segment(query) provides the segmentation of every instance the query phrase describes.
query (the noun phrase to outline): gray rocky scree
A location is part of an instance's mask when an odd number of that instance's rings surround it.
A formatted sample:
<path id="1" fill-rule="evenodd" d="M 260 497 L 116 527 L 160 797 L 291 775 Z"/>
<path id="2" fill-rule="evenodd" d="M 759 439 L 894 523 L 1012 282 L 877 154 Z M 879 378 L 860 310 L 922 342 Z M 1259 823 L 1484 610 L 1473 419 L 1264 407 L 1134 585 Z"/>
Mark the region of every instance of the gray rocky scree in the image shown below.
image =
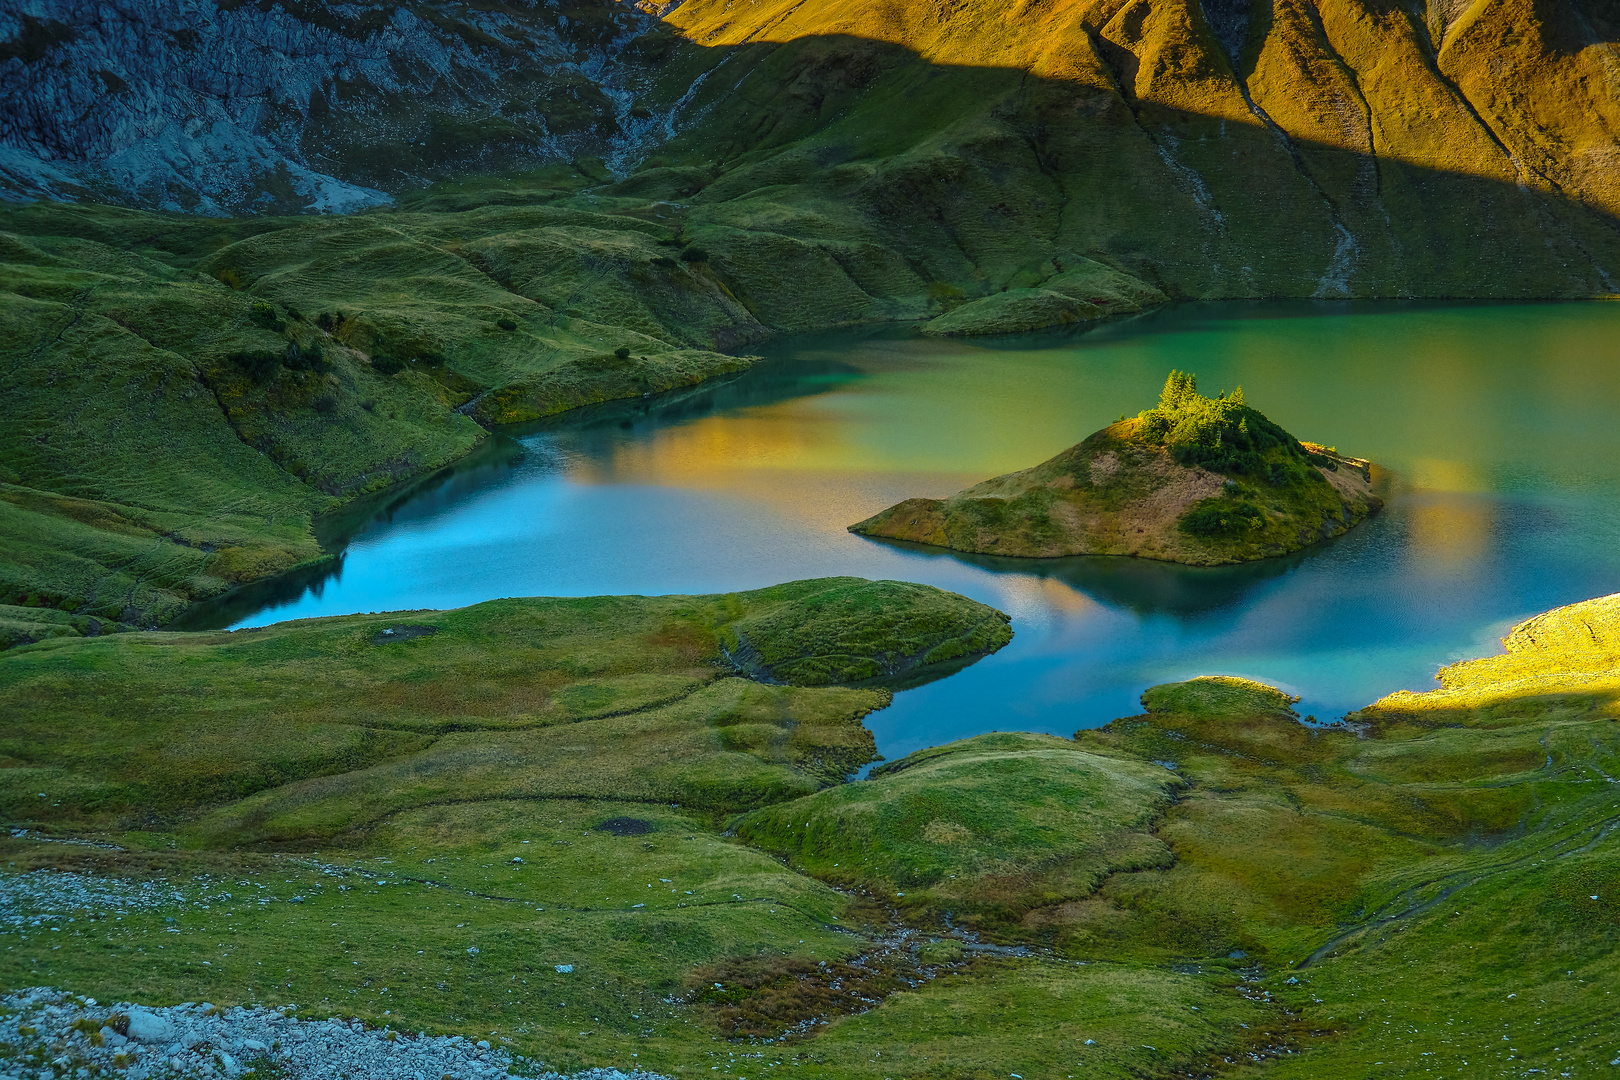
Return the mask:
<path id="1" fill-rule="evenodd" d="M 595 1068 L 566 1078 L 489 1042 L 368 1028 L 358 1022 L 338 1019 L 304 1020 L 272 1008 L 216 1008 L 203 1002 L 156 1009 L 126 1003 L 104 1004 L 45 988 L 35 988 L 0 997 L 0 1041 L 18 1051 L 0 1065 L 0 1080 L 28 1080 L 110 1073 L 132 1080 L 208 1077 L 234 1078 L 269 1065 L 289 1080 L 336 1080 L 361 1076 L 375 1080 L 471 1080 L 516 1075 L 545 1080 L 670 1080 L 655 1074 Z"/>

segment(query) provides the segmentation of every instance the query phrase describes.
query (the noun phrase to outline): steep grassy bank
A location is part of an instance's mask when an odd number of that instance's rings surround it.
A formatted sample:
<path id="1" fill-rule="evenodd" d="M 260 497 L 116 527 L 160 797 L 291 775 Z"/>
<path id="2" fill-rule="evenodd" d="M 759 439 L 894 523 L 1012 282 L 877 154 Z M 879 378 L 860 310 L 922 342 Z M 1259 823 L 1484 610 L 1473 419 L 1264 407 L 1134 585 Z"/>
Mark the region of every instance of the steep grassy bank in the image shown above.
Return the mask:
<path id="1" fill-rule="evenodd" d="M 683 249 L 670 230 L 631 219 L 544 208 L 490 210 L 465 215 L 214 222 L 99 208 L 39 206 L 0 213 L 0 298 L 8 421 L 0 445 L 0 603 L 148 627 L 170 621 L 190 603 L 324 556 L 312 533 L 311 518 L 352 498 L 444 466 L 479 444 L 487 425 L 524 420 L 603 400 L 651 394 L 745 369 L 752 361 L 712 351 L 759 332 L 701 264 L 677 259 Z M 24 620 L 14 637 L 49 636 Z"/>
<path id="2" fill-rule="evenodd" d="M 1613 902 L 1619 688 L 1611 655 L 1620 605 L 1611 597 L 1547 614 L 1513 631 L 1509 654 L 1448 668 L 1433 695 L 1396 694 L 1331 727 L 1300 721 L 1284 693 L 1238 679 L 1210 678 L 1149 689 L 1142 713 L 1074 738 L 996 733 L 921 752 L 847 785 L 842 770 L 871 753 L 858 717 L 885 701 L 881 690 L 779 686 L 724 676 L 722 644 L 778 627 L 771 644 L 847 641 L 823 656 L 921 655 L 1001 624 L 988 610 L 934 590 L 833 580 L 723 597 L 498 602 L 452 612 L 317 620 L 233 635 L 133 635 L 23 646 L 0 659 L 6 693 L 37 702 L 27 727 L 5 742 L 7 939 L 0 970 L 8 985 L 52 984 L 105 999 L 295 1002 L 303 1012 L 501 1040 L 556 1065 L 610 1064 L 744 1078 L 789 1068 L 819 1077 L 1170 1076 L 1201 1072 L 1293 1076 L 1592 1074 L 1607 1064 L 1619 925 Z M 278 745 L 332 750 L 339 727 L 372 733 L 296 776 L 262 777 L 229 794 L 182 778 L 259 770 Z M 165 749 L 147 749 L 124 719 L 49 688 L 69 667 L 94 700 L 157 713 Z M 126 758 L 148 771 L 173 756 L 167 788 L 120 805 L 117 772 Z M 324 730 L 278 721 L 296 705 Z"/>

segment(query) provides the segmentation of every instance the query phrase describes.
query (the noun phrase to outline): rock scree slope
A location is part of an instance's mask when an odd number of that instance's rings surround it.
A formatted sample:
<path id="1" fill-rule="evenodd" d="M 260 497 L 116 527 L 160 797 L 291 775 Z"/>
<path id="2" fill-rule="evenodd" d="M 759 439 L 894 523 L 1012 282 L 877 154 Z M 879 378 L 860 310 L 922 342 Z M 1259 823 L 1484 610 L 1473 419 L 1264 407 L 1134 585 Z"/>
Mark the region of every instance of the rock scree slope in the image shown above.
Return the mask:
<path id="1" fill-rule="evenodd" d="M 1225 564 L 1284 554 L 1344 533 L 1383 504 L 1372 490 L 1370 464 L 1297 439 L 1245 404 L 1241 389 L 1212 399 L 1197 393 L 1194 376 L 1171 372 L 1157 408 L 1120 420 L 1039 466 L 982 482 L 946 499 L 908 499 L 850 527 L 851 532 L 987 554 L 1045 558 L 1086 554 L 1129 555 L 1200 565 Z"/>

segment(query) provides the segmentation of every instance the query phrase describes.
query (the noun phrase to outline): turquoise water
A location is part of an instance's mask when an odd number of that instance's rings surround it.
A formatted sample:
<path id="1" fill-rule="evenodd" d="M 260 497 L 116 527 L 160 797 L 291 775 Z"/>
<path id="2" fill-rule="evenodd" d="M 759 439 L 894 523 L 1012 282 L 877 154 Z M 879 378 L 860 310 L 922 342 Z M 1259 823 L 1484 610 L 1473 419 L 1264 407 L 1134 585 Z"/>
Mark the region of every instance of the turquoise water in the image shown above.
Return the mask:
<path id="1" fill-rule="evenodd" d="M 1134 712 L 1146 686 L 1206 673 L 1255 677 L 1301 696 L 1300 711 L 1328 721 L 1395 689 L 1428 689 L 1440 664 L 1495 651 L 1508 626 L 1536 612 L 1620 588 L 1620 305 L 1287 305 L 1186 305 L 1075 334 L 945 343 L 894 330 L 774 342 L 767 363 L 725 385 L 600 409 L 504 436 L 457 472 L 325 525 L 346 548 L 335 574 L 263 588 L 203 615 L 204 623 L 239 626 L 317 615 L 462 605 L 500 596 L 724 591 L 831 573 L 925 581 L 990 603 L 1013 615 L 1016 638 L 1004 651 L 944 680 L 904 692 L 868 721 L 888 757 L 987 730 L 1035 730 L 1064 734 Z M 1040 462 L 1121 415 L 1152 405 L 1169 368 L 1194 371 L 1204 392 L 1242 385 L 1248 401 L 1297 435 L 1379 463 L 1388 509 L 1344 537 L 1288 558 L 1233 568 L 1195 569 L 1113 557 L 1036 562 L 963 556 L 854 537 L 844 527 L 906 496 L 944 496 L 972 482 Z"/>

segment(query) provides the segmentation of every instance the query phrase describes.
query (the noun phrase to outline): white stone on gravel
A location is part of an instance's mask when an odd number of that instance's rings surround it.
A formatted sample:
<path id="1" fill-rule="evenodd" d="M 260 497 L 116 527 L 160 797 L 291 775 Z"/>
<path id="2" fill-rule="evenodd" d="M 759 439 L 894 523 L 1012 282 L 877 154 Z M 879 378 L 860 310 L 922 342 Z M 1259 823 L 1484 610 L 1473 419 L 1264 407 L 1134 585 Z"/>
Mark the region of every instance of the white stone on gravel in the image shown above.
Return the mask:
<path id="1" fill-rule="evenodd" d="M 127 1037 L 146 1044 L 172 1041 L 176 1033 L 174 1025 L 158 1014 L 145 1009 L 131 1008 L 127 1011 Z"/>
<path id="2" fill-rule="evenodd" d="M 657 1074 L 594 1068 L 566 1077 L 481 1039 L 475 1044 L 462 1037 L 423 1037 L 412 1033 L 366 1028 L 358 1021 L 297 1019 L 288 1011 L 260 1007 L 219 1009 L 205 1003 L 158 1008 L 124 1003 L 99 1003 L 47 988 L 35 988 L 0 997 L 0 1043 L 10 1044 L 18 1053 L 6 1067 L 18 1080 L 44 1080 L 83 1069 L 115 1070 L 128 1080 L 154 1080 L 207 1075 L 234 1079 L 250 1069 L 271 1065 L 288 1080 L 337 1080 L 360 1075 L 375 1080 L 414 1080 L 447 1076 L 467 1080 L 515 1075 L 542 1080 L 670 1080 Z M 102 1024 L 103 1045 L 97 1046 L 74 1025 L 85 1018 Z M 36 1067 L 22 1064 L 37 1049 L 36 1059 L 50 1064 Z M 116 1035 L 119 1027 L 128 1030 L 132 1043 Z"/>

